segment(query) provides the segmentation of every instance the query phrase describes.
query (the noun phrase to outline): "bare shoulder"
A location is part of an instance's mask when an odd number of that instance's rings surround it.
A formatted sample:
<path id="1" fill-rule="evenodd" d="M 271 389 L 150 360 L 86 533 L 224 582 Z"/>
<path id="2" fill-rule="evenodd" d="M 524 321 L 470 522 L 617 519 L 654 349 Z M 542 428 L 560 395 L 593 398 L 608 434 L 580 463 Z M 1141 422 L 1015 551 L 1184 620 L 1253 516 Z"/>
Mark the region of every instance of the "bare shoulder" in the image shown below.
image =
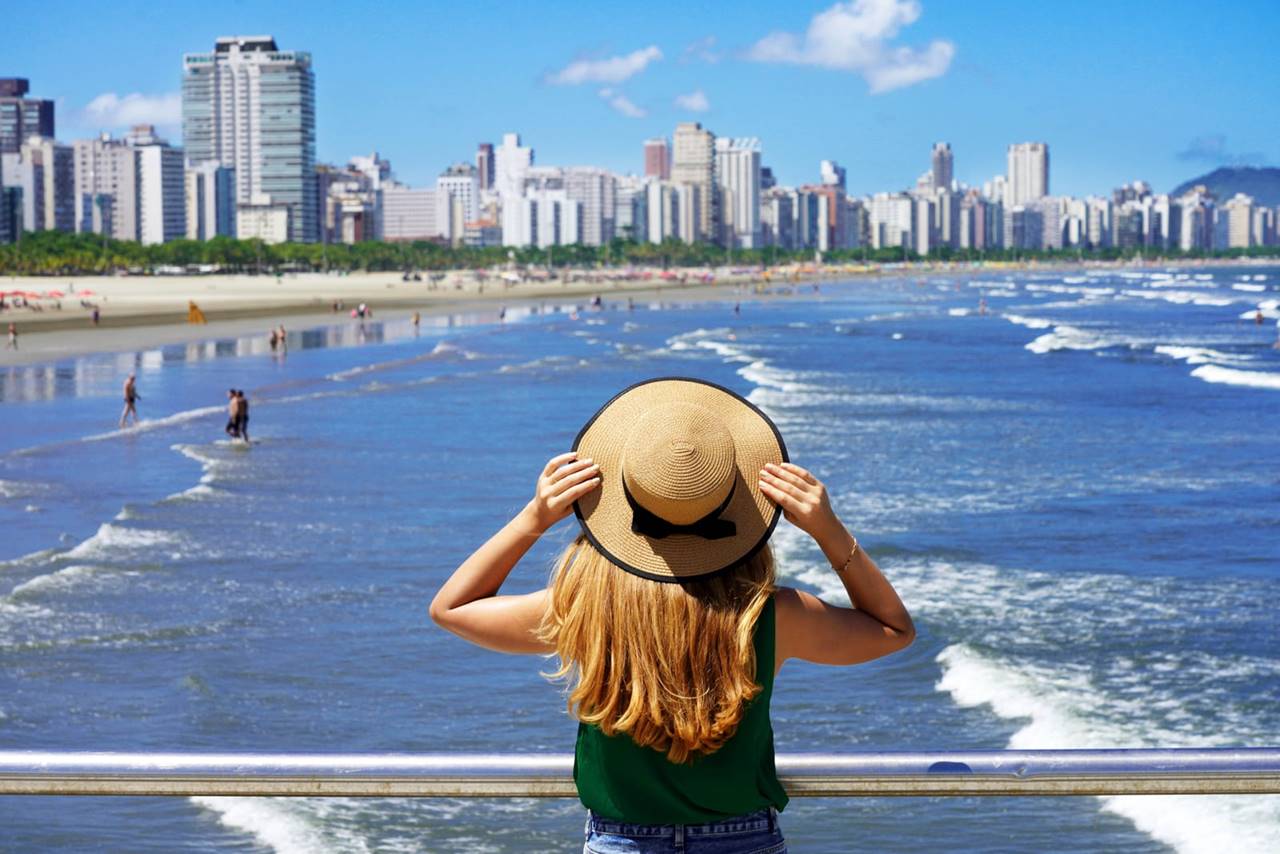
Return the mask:
<path id="1" fill-rule="evenodd" d="M 779 586 L 774 594 L 776 627 L 775 632 L 775 650 L 776 664 L 779 668 L 783 662 L 790 658 L 800 657 L 799 651 L 803 646 L 797 642 L 797 637 L 805 633 L 806 625 L 812 621 L 814 614 L 819 613 L 824 609 L 825 603 L 810 593 L 789 587 Z"/>

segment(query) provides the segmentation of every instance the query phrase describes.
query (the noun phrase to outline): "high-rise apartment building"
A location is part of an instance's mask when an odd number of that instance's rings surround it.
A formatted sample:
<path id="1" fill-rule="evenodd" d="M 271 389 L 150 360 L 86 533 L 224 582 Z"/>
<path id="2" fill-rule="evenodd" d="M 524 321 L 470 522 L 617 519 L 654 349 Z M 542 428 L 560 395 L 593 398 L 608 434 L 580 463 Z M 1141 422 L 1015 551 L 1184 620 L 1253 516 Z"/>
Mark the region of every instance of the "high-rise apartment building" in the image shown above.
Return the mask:
<path id="1" fill-rule="evenodd" d="M 671 169 L 671 152 L 666 138 L 652 138 L 644 141 L 644 176 L 665 180 L 670 179 Z"/>
<path id="2" fill-rule="evenodd" d="M 716 140 L 716 155 L 715 170 L 721 210 L 722 246 L 738 248 L 758 248 L 761 244 L 760 221 L 760 200 L 761 144 L 757 138 L 721 138 Z"/>
<path id="3" fill-rule="evenodd" d="M 154 244 L 186 236 L 187 201 L 183 150 L 172 146 L 157 136 L 152 125 L 136 125 L 124 140 L 115 140 L 105 133 L 100 138 L 74 141 L 74 198 L 73 207 L 74 227 L 77 232 L 105 233 L 117 239 Z"/>
<path id="4" fill-rule="evenodd" d="M 581 238 L 584 245 L 599 246 L 609 243 L 615 237 L 617 182 L 613 174 L 603 169 L 592 167 L 570 167 L 564 171 L 564 187 L 569 199 L 581 204 Z"/>
<path id="5" fill-rule="evenodd" d="M 673 139 L 671 181 L 697 187 L 699 200 L 696 235 L 687 236 L 682 233 L 680 238 L 688 242 L 713 239 L 717 232 L 719 223 L 715 173 L 715 136 L 696 122 L 684 122 L 677 125 Z"/>
<path id="6" fill-rule="evenodd" d="M 508 133 L 503 136 L 503 142 L 494 151 L 494 187 L 504 200 L 509 197 L 519 197 L 522 193 L 525 172 L 533 166 L 534 154 L 532 147 L 522 146 L 520 135 L 516 133 Z"/>
<path id="7" fill-rule="evenodd" d="M 477 147 L 475 167 L 476 166 L 479 188 L 482 191 L 493 189 L 495 181 L 495 163 L 494 146 L 490 143 L 479 143 Z"/>
<path id="8" fill-rule="evenodd" d="M 442 233 L 437 217 L 437 191 L 432 188 L 413 188 L 392 183 L 382 189 L 383 223 L 383 239 L 395 241 L 438 239 Z"/>
<path id="9" fill-rule="evenodd" d="M 1048 145 L 1044 143 L 1029 142 L 1010 145 L 1007 152 L 1008 172 L 1007 197 L 1003 201 L 1007 207 L 1023 205 L 1049 195 L 1049 158 Z"/>
<path id="10" fill-rule="evenodd" d="M 136 240 L 137 196 L 137 173 L 134 153 L 123 140 L 117 140 L 104 133 L 98 138 L 74 141 L 75 230 L 79 233 L 105 234 L 120 240 Z"/>
<path id="11" fill-rule="evenodd" d="M 950 190 L 953 178 L 953 155 L 949 143 L 943 142 L 938 142 L 933 145 L 931 157 L 931 171 L 933 187 L 943 189 Z"/>
<path id="12" fill-rule="evenodd" d="M 183 149 L 173 147 L 155 135 L 152 125 L 136 125 L 125 140 L 134 151 L 137 174 L 137 206 L 138 214 L 134 239 L 148 245 L 157 244 L 184 237 L 186 232 L 186 214 L 184 160 Z"/>
<path id="13" fill-rule="evenodd" d="M 1253 245 L 1253 219 L 1255 206 L 1254 199 L 1247 194 L 1238 192 L 1218 208 L 1218 217 L 1225 222 L 1224 233 L 1215 248 L 1247 248 Z"/>
<path id="14" fill-rule="evenodd" d="M 287 210 L 289 241 L 310 243 L 318 239 L 319 216 L 315 183 L 315 82 L 310 53 L 299 51 L 281 51 L 272 36 L 218 37 L 213 53 L 186 54 L 183 59 L 183 132 L 188 163 L 193 166 L 212 161 L 235 170 L 237 204 L 272 207 L 269 232 L 278 234 L 278 207 Z"/>
<path id="15" fill-rule="evenodd" d="M 7 160 L 5 181 L 12 186 L 20 187 L 22 192 L 22 228 L 29 231 L 56 230 L 72 233 L 75 229 L 74 158 L 72 148 L 45 137 L 31 136 L 24 140 L 17 155 L 0 155 Z"/>
<path id="16" fill-rule="evenodd" d="M 236 211 L 234 170 L 221 166 L 214 161 L 185 170 L 186 234 L 188 239 L 204 241 L 217 236 L 235 237 L 236 233 L 235 215 Z"/>
<path id="17" fill-rule="evenodd" d="M 442 227 L 442 233 L 456 246 L 461 245 L 465 234 L 465 224 L 477 220 L 479 207 L 479 188 L 478 169 L 466 162 L 454 164 L 438 177 L 436 186 L 437 224 Z"/>
<path id="18" fill-rule="evenodd" d="M 820 162 L 820 181 L 821 185 L 838 187 L 841 192 L 846 191 L 846 170 L 833 160 L 824 160 Z"/>
<path id="19" fill-rule="evenodd" d="M 0 78 L 0 154 L 15 154 L 29 137 L 38 136 L 51 139 L 55 137 L 54 102 L 50 100 L 29 98 L 25 97 L 29 90 L 29 80 L 22 78 Z"/>

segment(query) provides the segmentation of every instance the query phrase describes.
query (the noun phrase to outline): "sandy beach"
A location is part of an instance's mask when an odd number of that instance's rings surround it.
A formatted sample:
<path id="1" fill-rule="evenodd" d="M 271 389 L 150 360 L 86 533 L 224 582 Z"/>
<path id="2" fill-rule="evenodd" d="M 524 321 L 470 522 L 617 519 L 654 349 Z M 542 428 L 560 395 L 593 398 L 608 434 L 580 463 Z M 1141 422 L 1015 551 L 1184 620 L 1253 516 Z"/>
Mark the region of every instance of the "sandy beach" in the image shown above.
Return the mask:
<path id="1" fill-rule="evenodd" d="M 605 298 L 733 299 L 820 280 L 988 271 L 994 274 L 1126 266 L 1122 264 L 1090 261 L 1079 263 L 991 263 L 980 267 L 969 263 L 890 265 L 793 265 L 766 270 L 737 268 L 661 270 L 558 271 L 557 277 L 496 272 L 453 271 L 406 282 L 400 272 L 255 275 L 0 277 L 0 289 L 7 307 L 0 314 L 0 332 L 14 322 L 19 334 L 19 349 L 0 351 L 0 365 L 28 364 L 95 352 L 112 352 L 261 332 L 283 323 L 292 328 L 307 328 L 347 316 L 361 302 L 372 309 L 374 319 L 402 316 L 414 311 L 427 315 L 483 310 L 546 301 L 586 301 L 598 294 Z M 189 323 L 190 305 L 197 305 L 205 323 Z M 1159 266 L 1191 266 L 1199 262 L 1181 262 Z M 99 325 L 92 324 L 93 308 L 99 311 Z"/>

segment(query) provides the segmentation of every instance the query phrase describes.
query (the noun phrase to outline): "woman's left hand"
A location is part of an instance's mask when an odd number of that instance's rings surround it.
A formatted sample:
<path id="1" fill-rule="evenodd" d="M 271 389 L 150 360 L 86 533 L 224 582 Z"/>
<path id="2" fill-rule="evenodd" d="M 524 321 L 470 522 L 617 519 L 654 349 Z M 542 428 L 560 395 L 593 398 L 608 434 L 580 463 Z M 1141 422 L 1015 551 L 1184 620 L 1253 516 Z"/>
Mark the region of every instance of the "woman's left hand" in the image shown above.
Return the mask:
<path id="1" fill-rule="evenodd" d="M 556 456 L 548 461 L 537 481 L 535 495 L 525 509 L 539 535 L 569 515 L 575 502 L 600 485 L 599 467 L 590 459 L 578 459 L 575 451 Z"/>

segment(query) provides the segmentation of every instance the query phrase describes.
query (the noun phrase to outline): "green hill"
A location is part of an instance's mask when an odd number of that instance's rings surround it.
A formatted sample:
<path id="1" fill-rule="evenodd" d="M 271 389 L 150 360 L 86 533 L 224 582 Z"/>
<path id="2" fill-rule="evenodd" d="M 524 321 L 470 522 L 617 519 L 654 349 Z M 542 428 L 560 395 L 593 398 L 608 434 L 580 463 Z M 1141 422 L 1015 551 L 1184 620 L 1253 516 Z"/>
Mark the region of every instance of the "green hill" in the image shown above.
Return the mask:
<path id="1" fill-rule="evenodd" d="M 1176 197 L 1182 195 L 1196 185 L 1203 184 L 1215 195 L 1220 202 L 1224 202 L 1240 191 L 1252 196 L 1257 203 L 1267 206 L 1280 206 L 1280 168 L 1262 167 L 1221 167 L 1209 173 L 1186 181 L 1173 190 L 1170 195 Z"/>

